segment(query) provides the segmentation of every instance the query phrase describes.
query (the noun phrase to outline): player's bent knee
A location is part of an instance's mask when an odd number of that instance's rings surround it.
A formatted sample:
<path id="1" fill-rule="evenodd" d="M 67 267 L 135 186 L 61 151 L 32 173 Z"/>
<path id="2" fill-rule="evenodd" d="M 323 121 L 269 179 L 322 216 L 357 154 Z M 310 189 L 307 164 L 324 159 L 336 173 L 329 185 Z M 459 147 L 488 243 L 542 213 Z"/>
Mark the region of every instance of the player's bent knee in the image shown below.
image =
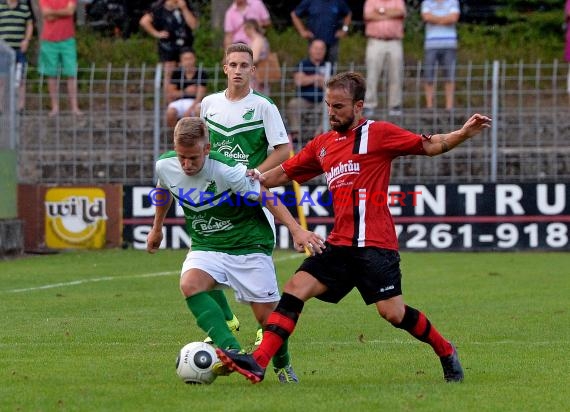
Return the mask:
<path id="1" fill-rule="evenodd" d="M 404 316 L 405 310 L 396 305 L 392 305 L 388 304 L 383 306 L 381 303 L 377 303 L 377 309 L 380 316 L 395 326 L 400 324 Z"/>
<path id="2" fill-rule="evenodd" d="M 180 290 L 184 297 L 187 298 L 189 297 L 205 291 L 202 287 L 201 289 L 197 284 L 191 282 L 187 282 L 181 281 L 180 284 Z"/>
<path id="3" fill-rule="evenodd" d="M 323 293 L 327 290 L 327 287 L 307 272 L 299 271 L 283 286 L 283 292 L 287 293 L 296 297 L 304 302 L 311 298 L 319 295 Z"/>

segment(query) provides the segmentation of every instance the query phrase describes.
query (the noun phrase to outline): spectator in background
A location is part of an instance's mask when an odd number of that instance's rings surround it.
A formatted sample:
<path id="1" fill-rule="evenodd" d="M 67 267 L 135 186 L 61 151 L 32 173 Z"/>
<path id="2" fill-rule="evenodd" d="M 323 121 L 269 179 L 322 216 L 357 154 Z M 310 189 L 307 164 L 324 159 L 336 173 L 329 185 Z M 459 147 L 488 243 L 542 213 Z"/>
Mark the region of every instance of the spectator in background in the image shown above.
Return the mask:
<path id="1" fill-rule="evenodd" d="M 185 117 L 198 117 L 200 113 L 200 104 L 207 91 L 207 73 L 196 67 L 196 57 L 192 49 L 188 48 L 183 48 L 180 53 L 180 67 L 173 71 L 167 90 L 167 95 L 169 103 L 166 113 L 166 123 L 169 128 L 174 128 L 178 119 Z"/>
<path id="2" fill-rule="evenodd" d="M 456 24 L 459 19 L 460 13 L 458 0 L 423 0 L 421 7 L 422 20 L 426 23 L 425 36 L 425 51 L 424 66 L 426 107 L 429 109 L 433 108 L 435 71 L 436 63 L 443 68 L 444 74 L 445 106 L 446 110 L 452 110 L 454 105 L 455 79 L 455 68 L 458 43 L 457 37 Z"/>
<path id="3" fill-rule="evenodd" d="M 73 115 L 83 115 L 78 106 L 77 91 L 77 55 L 74 16 L 77 4 L 75 0 L 40 0 L 39 3 L 43 24 L 42 32 L 40 36 L 39 67 L 39 72 L 48 78 L 48 86 L 51 104 L 50 117 L 59 114 L 59 87 L 58 77 L 60 69 L 63 76 L 67 77 L 67 87 L 70 109 Z"/>
<path id="4" fill-rule="evenodd" d="M 16 86 L 18 90 L 17 109 L 20 113 L 23 110 L 25 101 L 25 74 L 27 61 L 26 56 L 31 39 L 33 35 L 33 15 L 27 0 L 7 0 L 4 2 L 0 2 L 0 39 L 13 49 L 15 53 L 17 69 L 16 72 Z M 2 90 L 4 85 L 2 82 Z"/>
<path id="5" fill-rule="evenodd" d="M 270 51 L 270 46 L 267 38 L 263 35 L 260 27 L 257 21 L 253 19 L 246 19 L 244 23 L 244 30 L 247 36 L 248 40 L 247 44 L 249 45 L 253 53 L 253 64 L 256 65 L 260 62 L 265 60 L 269 57 Z M 264 83 L 263 79 L 258 78 L 254 71 L 251 81 L 251 85 L 254 90 L 267 94 L 268 94 L 268 85 Z"/>
<path id="6" fill-rule="evenodd" d="M 352 14 L 350 9 L 344 0 L 302 0 L 300 4 L 291 12 L 291 17 L 294 25 L 299 34 L 304 38 L 310 41 L 316 38 L 323 40 L 327 47 L 327 53 L 326 60 L 330 62 L 334 65 L 338 59 L 338 54 L 339 40 L 347 35 L 351 21 Z M 306 24 L 301 20 L 306 17 Z"/>
<path id="7" fill-rule="evenodd" d="M 308 57 L 304 59 L 298 64 L 298 68 L 294 75 L 294 82 L 297 88 L 297 97 L 292 98 L 287 105 L 287 112 L 288 128 L 290 135 L 291 141 L 298 141 L 302 128 L 302 113 L 309 113 L 315 114 L 317 126 L 311 130 L 307 137 L 311 138 L 322 131 L 321 127 L 323 107 L 324 87 L 326 79 L 326 63 L 325 59 L 326 51 L 326 46 L 325 42 L 319 39 L 315 39 L 310 42 L 308 53 Z"/>
<path id="8" fill-rule="evenodd" d="M 266 37 L 264 36 L 260 26 L 256 20 L 252 19 L 246 19 L 244 23 L 244 32 L 246 33 L 247 39 L 246 44 L 248 44 L 252 50 L 253 54 L 253 61 L 254 65 L 261 60 L 266 59 L 270 52 L 270 48 L 269 43 Z"/>
<path id="9" fill-rule="evenodd" d="M 366 92 L 363 115 L 368 118 L 378 106 L 378 81 L 382 73 L 385 64 L 387 63 L 388 85 L 388 99 L 389 115 L 394 116 L 401 115 L 403 80 L 403 45 L 402 40 L 404 36 L 404 19 L 406 15 L 405 0 L 366 0 L 364 7 L 365 33 L 367 38 L 366 57 Z"/>
<path id="10" fill-rule="evenodd" d="M 177 65 L 179 61 L 182 48 L 192 48 L 194 40 L 193 31 L 198 27 L 199 21 L 195 12 L 191 9 L 186 0 L 159 0 L 152 5 L 150 10 L 141 17 L 139 24 L 150 35 L 158 40 L 158 53 L 160 62 L 164 64 L 164 81 L 165 89 L 167 89 L 172 72 Z"/>
<path id="11" fill-rule="evenodd" d="M 271 21 L 269 13 L 262 0 L 234 0 L 233 4 L 226 10 L 224 21 L 224 49 L 234 43 L 244 43 L 249 44 L 249 39 L 245 31 L 244 25 L 246 20 L 251 19 L 256 21 L 261 28 L 260 32 L 263 33 L 264 29 L 270 25 Z"/>
<path id="12" fill-rule="evenodd" d="M 565 9 L 565 27 L 566 31 L 565 52 L 565 61 L 570 63 L 570 0 L 566 0 Z M 570 96 L 570 66 L 569 68 L 567 83 L 567 91 Z"/>

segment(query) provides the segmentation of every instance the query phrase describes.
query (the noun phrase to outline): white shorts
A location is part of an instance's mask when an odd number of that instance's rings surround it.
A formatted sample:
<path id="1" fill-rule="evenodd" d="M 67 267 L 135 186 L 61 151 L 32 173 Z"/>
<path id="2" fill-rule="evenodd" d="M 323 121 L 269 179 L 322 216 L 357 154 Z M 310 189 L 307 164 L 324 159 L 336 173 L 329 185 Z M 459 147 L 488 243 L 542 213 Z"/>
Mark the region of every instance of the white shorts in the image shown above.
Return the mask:
<path id="1" fill-rule="evenodd" d="M 178 119 L 179 118 L 181 118 L 187 110 L 191 107 L 195 100 L 196 99 L 190 98 L 182 98 L 176 100 L 172 102 L 168 105 L 168 109 L 173 108 L 176 110 Z"/>
<path id="2" fill-rule="evenodd" d="M 250 302 L 263 303 L 277 302 L 280 298 L 274 265 L 271 257 L 261 253 L 256 253 L 244 255 L 232 255 L 220 252 L 208 251 L 190 251 L 182 265 L 181 276 L 187 271 L 194 268 L 205 271 L 219 284 L 234 289 L 236 300 L 246 303 Z"/>

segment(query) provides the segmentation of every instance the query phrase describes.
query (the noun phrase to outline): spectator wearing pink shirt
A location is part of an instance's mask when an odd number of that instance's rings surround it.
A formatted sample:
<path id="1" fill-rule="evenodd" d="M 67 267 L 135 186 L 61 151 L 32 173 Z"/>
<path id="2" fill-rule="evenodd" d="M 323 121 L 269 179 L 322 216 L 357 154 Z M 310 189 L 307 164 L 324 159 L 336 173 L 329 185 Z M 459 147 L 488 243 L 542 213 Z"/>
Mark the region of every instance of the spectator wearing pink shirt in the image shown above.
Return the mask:
<path id="1" fill-rule="evenodd" d="M 248 45 L 250 40 L 244 30 L 244 21 L 250 19 L 257 21 L 262 30 L 271 24 L 270 15 L 264 3 L 260 0 L 235 0 L 225 13 L 224 26 L 224 47 L 227 48 L 230 44 L 242 42 Z"/>
<path id="2" fill-rule="evenodd" d="M 367 117 L 371 116 L 378 105 L 378 82 L 384 69 L 385 64 L 387 65 L 388 87 L 388 99 L 389 115 L 394 116 L 401 115 L 403 80 L 403 52 L 404 20 L 406 16 L 406 10 L 404 0 L 366 0 L 364 6 L 365 34 L 367 38 L 366 57 L 366 91 L 363 114 Z"/>

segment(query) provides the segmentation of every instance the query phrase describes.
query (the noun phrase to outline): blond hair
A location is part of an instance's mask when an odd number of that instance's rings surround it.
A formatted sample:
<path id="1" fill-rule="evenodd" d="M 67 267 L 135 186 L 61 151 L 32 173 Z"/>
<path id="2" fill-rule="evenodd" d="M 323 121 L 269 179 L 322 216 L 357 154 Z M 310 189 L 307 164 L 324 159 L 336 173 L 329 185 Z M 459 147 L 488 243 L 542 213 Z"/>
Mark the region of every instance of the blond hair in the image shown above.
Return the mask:
<path id="1" fill-rule="evenodd" d="M 198 117 L 182 117 L 177 123 L 174 130 L 174 144 L 186 147 L 191 147 L 197 144 L 209 142 L 209 135 L 207 127 L 203 119 Z"/>

